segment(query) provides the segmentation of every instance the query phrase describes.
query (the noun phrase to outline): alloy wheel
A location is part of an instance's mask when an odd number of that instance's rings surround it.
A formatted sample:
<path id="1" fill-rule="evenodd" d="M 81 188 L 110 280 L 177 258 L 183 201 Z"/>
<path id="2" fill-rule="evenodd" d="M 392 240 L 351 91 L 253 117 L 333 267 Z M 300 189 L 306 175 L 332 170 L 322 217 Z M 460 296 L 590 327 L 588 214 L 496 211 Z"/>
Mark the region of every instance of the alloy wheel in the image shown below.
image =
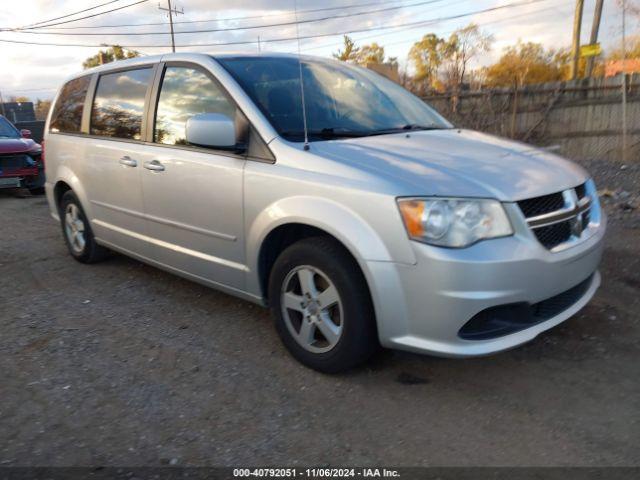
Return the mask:
<path id="1" fill-rule="evenodd" d="M 317 268 L 307 265 L 294 268 L 286 277 L 283 283 L 281 293 L 281 306 L 284 321 L 289 331 L 294 338 L 304 349 L 313 353 L 326 353 L 335 347 L 341 338 L 343 331 L 343 310 L 341 301 L 337 288 L 326 274 Z"/>
<path id="2" fill-rule="evenodd" d="M 86 244 L 85 231 L 85 225 L 80 215 L 79 209 L 77 205 L 71 203 L 67 205 L 65 212 L 65 234 L 74 253 L 81 254 L 84 250 Z"/>

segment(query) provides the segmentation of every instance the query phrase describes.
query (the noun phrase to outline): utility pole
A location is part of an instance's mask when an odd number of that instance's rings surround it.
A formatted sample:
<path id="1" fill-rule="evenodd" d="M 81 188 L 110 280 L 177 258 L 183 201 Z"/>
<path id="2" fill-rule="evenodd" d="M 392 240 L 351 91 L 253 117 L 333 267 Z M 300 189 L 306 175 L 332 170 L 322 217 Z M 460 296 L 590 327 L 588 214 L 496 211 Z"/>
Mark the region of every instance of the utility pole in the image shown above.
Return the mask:
<path id="1" fill-rule="evenodd" d="M 584 0 L 576 0 L 576 7 L 574 19 L 573 38 L 572 58 L 571 80 L 575 80 L 578 76 L 580 53 L 580 40 L 582 19 L 584 7 Z"/>
<path id="2" fill-rule="evenodd" d="M 167 11 L 169 16 L 170 24 L 170 31 L 172 48 L 172 52 L 176 53 L 175 52 L 175 41 L 174 36 L 173 19 L 173 15 L 184 14 L 184 10 L 182 7 L 179 11 L 176 7 L 171 7 L 171 0 L 167 0 L 167 4 L 168 8 L 161 7 L 158 3 L 158 9 L 162 11 Z"/>
<path id="3" fill-rule="evenodd" d="M 595 7 L 595 9 L 590 40 L 590 44 L 593 45 L 598 42 L 599 27 L 600 27 L 602 13 L 604 0 L 597 0 Z M 590 78 L 592 75 L 595 61 L 595 57 L 591 56 L 587 58 L 586 71 L 585 77 Z"/>
<path id="4" fill-rule="evenodd" d="M 6 113 L 4 105 L 4 101 L 3 100 L 1 90 L 0 92 L 0 107 L 2 110 L 2 115 L 6 117 Z"/>
<path id="5" fill-rule="evenodd" d="M 622 0 L 622 138 L 623 142 L 622 151 L 622 159 L 625 164 L 627 160 L 627 87 L 626 82 L 627 78 L 626 65 L 626 59 L 627 55 L 626 48 L 626 0 Z"/>

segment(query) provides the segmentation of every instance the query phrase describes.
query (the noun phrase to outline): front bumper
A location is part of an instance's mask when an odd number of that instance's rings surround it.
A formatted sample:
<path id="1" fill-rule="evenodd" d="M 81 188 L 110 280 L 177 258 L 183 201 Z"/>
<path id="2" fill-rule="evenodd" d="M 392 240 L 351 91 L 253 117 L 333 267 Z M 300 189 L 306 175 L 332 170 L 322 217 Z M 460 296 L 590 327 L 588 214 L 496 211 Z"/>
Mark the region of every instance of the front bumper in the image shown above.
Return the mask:
<path id="1" fill-rule="evenodd" d="M 530 341 L 542 332 L 568 319 L 588 303 L 595 293 L 601 282 L 597 268 L 602 256 L 606 220 L 603 214 L 597 225 L 592 225 L 585 239 L 560 252 L 552 253 L 541 245 L 526 225 L 523 217 L 513 207 L 509 213 L 515 224 L 515 234 L 510 237 L 484 241 L 465 249 L 448 249 L 412 242 L 417 261 L 415 265 L 404 265 L 388 262 L 367 262 L 368 278 L 376 310 L 380 342 L 386 347 L 452 357 L 479 356 L 506 350 Z M 477 314 L 493 307 L 514 304 L 537 304 L 569 290 L 583 282 L 586 286 L 569 306 L 551 317 L 515 332 L 494 338 L 468 340 L 459 335 L 461 328 Z"/>
<path id="2" fill-rule="evenodd" d="M 13 154 L 4 154 L 0 155 L 0 188 L 13 188 L 22 186 L 30 180 L 38 176 L 39 172 L 39 156 L 34 157 L 27 153 L 22 152 Z"/>

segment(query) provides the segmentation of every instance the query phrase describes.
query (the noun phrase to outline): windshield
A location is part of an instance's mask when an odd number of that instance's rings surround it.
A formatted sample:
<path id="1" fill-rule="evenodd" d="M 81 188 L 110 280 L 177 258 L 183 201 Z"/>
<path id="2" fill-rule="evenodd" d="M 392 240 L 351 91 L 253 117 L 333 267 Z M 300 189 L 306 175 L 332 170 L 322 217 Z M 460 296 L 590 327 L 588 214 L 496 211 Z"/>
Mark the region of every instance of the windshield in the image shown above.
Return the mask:
<path id="1" fill-rule="evenodd" d="M 20 138 L 20 132 L 7 120 L 3 117 L 0 116 L 0 138 Z"/>
<path id="2" fill-rule="evenodd" d="M 303 57 L 301 61 L 308 131 L 310 140 L 320 140 L 330 138 L 367 136 L 408 130 L 453 128 L 448 122 L 422 101 L 398 85 L 368 70 L 343 63 Z M 292 141 L 300 141 L 304 139 L 301 95 L 298 59 L 289 57 L 233 57 L 217 59 L 236 80 L 258 106 L 281 136 Z"/>

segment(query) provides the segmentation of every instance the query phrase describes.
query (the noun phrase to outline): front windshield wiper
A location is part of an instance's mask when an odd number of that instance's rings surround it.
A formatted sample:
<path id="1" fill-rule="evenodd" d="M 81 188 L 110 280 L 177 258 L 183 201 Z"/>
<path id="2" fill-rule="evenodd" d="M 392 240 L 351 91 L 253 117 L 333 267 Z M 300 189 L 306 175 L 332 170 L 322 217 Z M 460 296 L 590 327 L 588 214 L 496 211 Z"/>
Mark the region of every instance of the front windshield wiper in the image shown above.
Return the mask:
<path id="1" fill-rule="evenodd" d="M 445 127 L 434 125 L 407 124 L 402 127 L 402 130 L 438 130 L 445 129 Z"/>
<path id="2" fill-rule="evenodd" d="M 313 138 L 329 139 L 338 138 L 356 138 L 368 136 L 370 132 L 347 130 L 337 129 L 331 127 L 327 128 L 324 128 L 320 130 L 311 130 L 307 132 L 308 137 Z M 280 134 L 286 137 L 297 137 L 304 138 L 304 131 L 285 131 Z"/>
<path id="3" fill-rule="evenodd" d="M 409 131 L 418 131 L 441 130 L 446 130 L 451 128 L 447 127 L 434 125 L 407 124 L 403 126 L 376 130 L 368 132 L 367 136 L 385 135 L 390 134 L 399 133 Z"/>
<path id="4" fill-rule="evenodd" d="M 321 139 L 325 140 L 329 139 L 344 138 L 357 138 L 397 133 L 405 131 L 420 131 L 448 129 L 446 127 L 431 125 L 408 124 L 401 127 L 396 127 L 378 130 L 362 131 L 343 129 L 338 129 L 331 127 L 324 128 L 320 130 L 311 130 L 307 132 L 309 138 Z M 304 138 L 304 131 L 285 131 L 280 134 L 286 137 L 295 137 Z"/>

